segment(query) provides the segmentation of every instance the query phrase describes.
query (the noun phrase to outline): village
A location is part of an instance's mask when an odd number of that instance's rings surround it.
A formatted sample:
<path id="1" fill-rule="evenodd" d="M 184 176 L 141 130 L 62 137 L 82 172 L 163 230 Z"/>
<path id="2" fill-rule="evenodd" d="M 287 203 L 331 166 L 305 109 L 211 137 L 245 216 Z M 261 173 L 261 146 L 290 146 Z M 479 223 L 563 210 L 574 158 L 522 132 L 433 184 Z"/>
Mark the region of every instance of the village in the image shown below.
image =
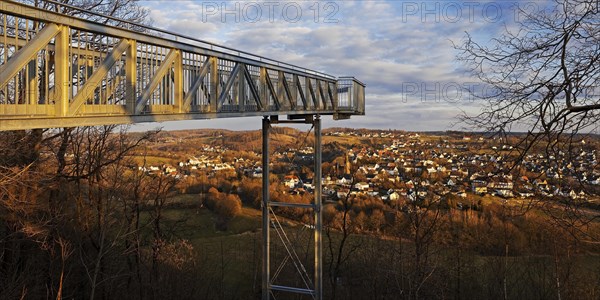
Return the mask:
<path id="1" fill-rule="evenodd" d="M 377 131 L 372 132 L 345 130 L 341 131 L 328 131 L 324 134 L 334 141 L 338 138 L 351 137 L 368 143 L 349 145 L 342 152 L 323 161 L 322 186 L 325 200 L 337 200 L 351 195 L 356 196 L 376 197 L 392 205 L 397 201 L 411 201 L 449 197 L 457 199 L 466 198 L 470 195 L 484 196 L 488 195 L 499 199 L 562 198 L 584 201 L 594 201 L 594 195 L 600 187 L 600 170 L 596 141 L 588 142 L 581 140 L 579 154 L 572 158 L 558 157 L 544 153 L 528 153 L 522 160 L 517 168 L 513 167 L 514 148 L 495 139 L 489 140 L 482 136 L 472 135 L 448 136 L 437 134 Z M 200 145 L 193 153 L 179 153 L 189 158 L 174 164 L 139 166 L 140 170 L 150 173 L 160 173 L 180 179 L 205 175 L 211 178 L 220 173 L 233 178 L 261 178 L 263 172 L 259 153 L 255 151 L 233 151 L 225 146 Z M 290 194 L 313 193 L 314 181 L 312 174 L 313 150 L 309 145 L 271 153 L 271 171 Z M 172 139 L 157 142 L 178 144 Z"/>

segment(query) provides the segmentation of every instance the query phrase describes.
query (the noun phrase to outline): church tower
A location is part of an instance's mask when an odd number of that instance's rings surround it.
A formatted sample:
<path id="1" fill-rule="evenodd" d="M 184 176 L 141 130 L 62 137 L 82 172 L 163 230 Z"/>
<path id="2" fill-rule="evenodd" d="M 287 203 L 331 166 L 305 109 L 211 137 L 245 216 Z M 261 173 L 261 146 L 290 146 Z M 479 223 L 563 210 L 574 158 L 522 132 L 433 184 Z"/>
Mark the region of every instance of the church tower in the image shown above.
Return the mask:
<path id="1" fill-rule="evenodd" d="M 351 174 L 351 164 L 348 152 L 346 152 L 345 161 L 345 174 Z"/>

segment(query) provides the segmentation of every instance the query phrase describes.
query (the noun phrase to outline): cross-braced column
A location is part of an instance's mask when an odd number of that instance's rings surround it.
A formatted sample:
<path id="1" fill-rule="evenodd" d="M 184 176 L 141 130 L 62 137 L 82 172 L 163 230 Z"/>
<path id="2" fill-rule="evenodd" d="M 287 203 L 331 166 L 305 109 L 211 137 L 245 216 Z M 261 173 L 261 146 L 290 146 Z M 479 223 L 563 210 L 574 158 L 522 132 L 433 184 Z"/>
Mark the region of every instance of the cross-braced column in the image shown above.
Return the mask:
<path id="1" fill-rule="evenodd" d="M 314 152 L 314 178 L 313 180 L 315 184 L 314 197 L 314 217 L 315 227 L 314 236 L 315 266 L 314 291 L 316 299 L 322 299 L 323 291 L 322 287 L 323 283 L 322 275 L 323 273 L 322 248 L 322 232 L 323 227 L 322 220 L 322 186 L 321 165 L 322 161 L 321 138 L 321 119 L 317 115 L 313 122 L 315 139 Z"/>
<path id="2" fill-rule="evenodd" d="M 269 228 L 270 224 L 269 209 L 269 136 L 270 122 L 267 116 L 262 120 L 262 136 L 263 140 L 262 155 L 262 178 L 263 182 L 262 203 L 262 225 L 263 247 L 262 278 L 262 300 L 268 300 L 270 297 L 270 291 L 269 287 L 270 283 L 270 245 Z"/>
<path id="3" fill-rule="evenodd" d="M 262 299 L 269 300 L 272 291 L 310 295 L 315 299 L 321 300 L 323 296 L 323 271 L 322 248 L 322 186 L 321 181 L 322 177 L 321 170 L 322 159 L 321 136 L 321 120 L 318 115 L 303 118 L 304 120 L 295 119 L 278 121 L 277 116 L 263 119 L 263 200 L 262 204 L 263 230 Z M 308 204 L 269 201 L 269 145 L 268 141 L 270 125 L 279 123 L 312 124 L 314 129 L 315 138 L 314 151 L 314 181 L 315 187 L 313 204 Z M 272 209 L 274 207 L 292 207 L 312 209 L 314 221 L 313 231 L 314 241 L 314 277 L 310 278 L 299 257 L 280 222 Z M 278 270 L 271 275 L 270 270 L 270 231 L 271 222 L 276 234 L 281 240 L 288 255 Z M 292 262 L 305 287 L 296 287 L 281 285 L 274 283 L 282 268 L 289 258 Z"/>

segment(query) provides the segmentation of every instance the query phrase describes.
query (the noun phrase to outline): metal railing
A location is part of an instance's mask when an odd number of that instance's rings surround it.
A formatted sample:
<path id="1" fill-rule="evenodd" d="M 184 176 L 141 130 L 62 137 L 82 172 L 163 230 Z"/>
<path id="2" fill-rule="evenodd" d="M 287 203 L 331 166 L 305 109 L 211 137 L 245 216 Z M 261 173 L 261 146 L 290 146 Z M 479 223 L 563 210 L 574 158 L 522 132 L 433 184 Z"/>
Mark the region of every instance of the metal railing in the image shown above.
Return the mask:
<path id="1" fill-rule="evenodd" d="M 364 84 L 352 78 L 342 78 L 338 81 L 330 75 L 163 30 L 99 14 L 91 13 L 114 21 L 129 28 L 108 25 L 26 5 L 12 1 L 0 0 L 0 130 L 176 120 L 287 114 L 292 115 L 315 114 L 347 116 L 364 114 Z M 343 106 L 338 96 L 351 81 L 352 93 L 344 95 Z M 61 11 L 59 6 L 75 9 L 79 8 L 47 0 L 56 6 L 55 10 Z"/>
<path id="2" fill-rule="evenodd" d="M 365 84 L 353 77 L 340 77 L 337 82 L 338 104 L 338 109 L 343 110 L 349 111 L 353 111 L 357 115 L 365 115 Z"/>

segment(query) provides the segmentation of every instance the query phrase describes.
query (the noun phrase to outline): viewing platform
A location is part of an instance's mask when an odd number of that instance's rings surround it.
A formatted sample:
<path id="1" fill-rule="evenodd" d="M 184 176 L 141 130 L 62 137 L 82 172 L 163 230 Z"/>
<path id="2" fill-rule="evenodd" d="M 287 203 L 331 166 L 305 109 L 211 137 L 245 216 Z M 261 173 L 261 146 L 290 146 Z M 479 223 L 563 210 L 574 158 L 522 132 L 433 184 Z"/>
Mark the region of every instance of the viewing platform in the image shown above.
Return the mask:
<path id="1" fill-rule="evenodd" d="M 171 32 L 96 14 L 97 18 L 105 18 L 120 26 L 111 26 L 11 1 L 0 0 L 0 130 L 10 130 L 151 122 L 255 116 L 272 116 L 287 115 L 293 118 L 304 115 L 332 115 L 337 120 L 365 114 L 365 85 L 353 77 L 337 77 Z M 61 7 L 77 8 L 62 4 L 55 4 L 57 10 Z"/>

